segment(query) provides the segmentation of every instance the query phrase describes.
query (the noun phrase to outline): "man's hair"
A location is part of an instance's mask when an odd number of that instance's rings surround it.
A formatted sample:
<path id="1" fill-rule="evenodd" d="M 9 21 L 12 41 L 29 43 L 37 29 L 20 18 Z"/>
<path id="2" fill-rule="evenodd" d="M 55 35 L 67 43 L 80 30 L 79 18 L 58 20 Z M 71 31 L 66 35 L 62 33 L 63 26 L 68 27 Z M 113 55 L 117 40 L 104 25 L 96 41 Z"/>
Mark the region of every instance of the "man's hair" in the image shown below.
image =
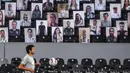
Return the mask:
<path id="1" fill-rule="evenodd" d="M 41 24 L 43 24 L 42 20 L 40 23 Z"/>
<path id="2" fill-rule="evenodd" d="M 67 24 L 69 22 L 70 24 L 70 21 L 67 21 Z"/>
<path id="3" fill-rule="evenodd" d="M 24 15 L 27 15 L 25 12 Z"/>
<path id="4" fill-rule="evenodd" d="M 12 23 L 15 22 L 17 26 L 17 22 L 14 20 L 13 19 Z"/>
<path id="5" fill-rule="evenodd" d="M 33 46 L 34 48 L 34 45 L 27 45 L 26 48 L 26 52 L 29 53 L 30 49 L 31 51 Z"/>
<path id="6" fill-rule="evenodd" d="M 120 22 L 119 24 L 124 24 L 122 25 L 126 24 L 124 22 Z"/>
<path id="7" fill-rule="evenodd" d="M 1 32 L 6 32 L 3 30 L 1 30 Z"/>
<path id="8" fill-rule="evenodd" d="M 108 13 L 104 13 L 103 16 L 107 15 L 108 16 L 109 16 Z"/>
<path id="9" fill-rule="evenodd" d="M 113 9 L 117 9 L 117 7 L 113 7 Z"/>
<path id="10" fill-rule="evenodd" d="M 50 14 L 53 15 L 56 20 L 56 15 L 54 14 Z"/>
<path id="11" fill-rule="evenodd" d="M 97 20 L 96 19 L 92 20 L 95 21 L 97 24 Z"/>
<path id="12" fill-rule="evenodd" d="M 109 33 L 112 29 L 114 32 L 114 28 L 110 28 L 109 31 Z"/>
<path id="13" fill-rule="evenodd" d="M 27 31 L 28 33 L 29 29 L 32 33 L 33 32 L 32 29 L 29 28 Z"/>
<path id="14" fill-rule="evenodd" d="M 90 4 L 89 6 L 88 4 L 86 8 L 91 8 Z"/>
<path id="15" fill-rule="evenodd" d="M 12 6 L 12 4 L 8 4 L 8 6 Z"/>

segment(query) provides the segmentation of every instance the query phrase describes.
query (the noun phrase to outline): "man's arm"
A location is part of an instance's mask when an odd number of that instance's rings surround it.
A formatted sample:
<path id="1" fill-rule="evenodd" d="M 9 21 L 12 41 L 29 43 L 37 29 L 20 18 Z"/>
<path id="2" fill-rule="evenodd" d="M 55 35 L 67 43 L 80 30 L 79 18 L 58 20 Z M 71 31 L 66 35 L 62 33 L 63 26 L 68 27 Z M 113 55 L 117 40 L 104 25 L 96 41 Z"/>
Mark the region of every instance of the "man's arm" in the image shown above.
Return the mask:
<path id="1" fill-rule="evenodd" d="M 18 68 L 26 71 L 30 71 L 32 73 L 35 71 L 31 68 L 27 68 L 23 65 L 25 64 L 20 64 Z"/>

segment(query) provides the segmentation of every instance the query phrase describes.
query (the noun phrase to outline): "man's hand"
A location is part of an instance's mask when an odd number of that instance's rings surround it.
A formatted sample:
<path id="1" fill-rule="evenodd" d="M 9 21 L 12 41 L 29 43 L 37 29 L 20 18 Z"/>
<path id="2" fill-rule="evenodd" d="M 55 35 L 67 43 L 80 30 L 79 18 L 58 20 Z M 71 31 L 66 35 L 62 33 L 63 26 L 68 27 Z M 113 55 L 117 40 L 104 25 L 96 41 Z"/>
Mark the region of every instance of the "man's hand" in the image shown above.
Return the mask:
<path id="1" fill-rule="evenodd" d="M 38 62 L 34 65 L 39 66 L 40 66 L 40 63 Z"/>
<path id="2" fill-rule="evenodd" d="M 31 68 L 29 68 L 29 71 L 32 73 L 34 73 L 34 70 Z"/>

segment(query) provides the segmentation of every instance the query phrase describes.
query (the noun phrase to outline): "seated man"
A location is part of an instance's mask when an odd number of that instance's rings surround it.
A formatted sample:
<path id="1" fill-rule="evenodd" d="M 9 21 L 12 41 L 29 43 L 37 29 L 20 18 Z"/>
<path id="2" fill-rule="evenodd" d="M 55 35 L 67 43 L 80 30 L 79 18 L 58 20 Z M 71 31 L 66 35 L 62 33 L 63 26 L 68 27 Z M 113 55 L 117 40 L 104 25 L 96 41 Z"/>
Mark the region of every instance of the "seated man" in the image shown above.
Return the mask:
<path id="1" fill-rule="evenodd" d="M 17 29 L 17 22 L 16 21 L 12 21 L 12 29 L 9 30 L 9 35 L 13 36 L 17 36 L 20 35 L 20 31 L 21 30 Z"/>
<path id="2" fill-rule="evenodd" d="M 114 36 L 115 31 L 114 28 L 109 28 L 109 36 L 107 36 L 107 42 L 110 43 L 115 43 L 117 40 L 116 36 Z"/>
<path id="3" fill-rule="evenodd" d="M 39 28 L 38 32 L 40 37 L 41 37 L 45 36 L 46 30 L 45 31 L 46 28 L 44 24 L 43 26 L 43 22 L 40 22 Z"/>
<path id="4" fill-rule="evenodd" d="M 69 25 L 71 24 L 70 21 L 67 21 L 67 26 L 64 30 L 64 35 L 73 35 L 74 29 Z"/>
<path id="5" fill-rule="evenodd" d="M 109 17 L 108 13 L 104 13 L 103 16 L 104 20 L 101 21 L 102 28 L 103 27 L 111 27 L 111 24 L 109 20 L 108 19 L 108 15 Z"/>
<path id="6" fill-rule="evenodd" d="M 115 7 L 113 9 L 114 12 L 112 14 L 112 18 L 120 18 L 120 16 L 118 12 L 118 8 L 116 7 Z"/>
<path id="7" fill-rule="evenodd" d="M 0 33 L 0 43 L 3 43 L 8 42 L 6 38 L 5 31 L 6 30 L 1 30 Z"/>
<path id="8" fill-rule="evenodd" d="M 11 18 L 15 16 L 14 13 L 13 9 L 12 8 L 12 4 L 8 4 L 8 9 L 6 11 L 6 17 Z"/>
<path id="9" fill-rule="evenodd" d="M 120 22 L 119 24 L 120 28 L 120 30 L 118 30 L 117 35 L 118 33 L 119 42 L 123 42 L 124 41 L 124 37 L 128 36 L 128 31 L 124 30 L 125 24 L 124 22 Z"/>
<path id="10" fill-rule="evenodd" d="M 103 0 L 99 0 L 99 3 L 97 4 L 95 9 L 98 10 L 105 10 L 106 9 L 106 5 L 104 5 Z"/>
<path id="11" fill-rule="evenodd" d="M 27 36 L 25 33 L 25 42 L 28 43 L 32 43 L 36 42 L 35 37 L 33 35 L 33 30 L 29 28 L 27 31 Z"/>

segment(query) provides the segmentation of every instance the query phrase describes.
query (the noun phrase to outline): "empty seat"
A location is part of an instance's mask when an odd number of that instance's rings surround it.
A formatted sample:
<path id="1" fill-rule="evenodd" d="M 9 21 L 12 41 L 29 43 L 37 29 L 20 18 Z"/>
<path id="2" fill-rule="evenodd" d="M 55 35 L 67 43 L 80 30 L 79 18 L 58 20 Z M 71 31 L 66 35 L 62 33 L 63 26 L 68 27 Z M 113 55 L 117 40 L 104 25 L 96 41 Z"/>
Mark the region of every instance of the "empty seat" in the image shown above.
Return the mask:
<path id="1" fill-rule="evenodd" d="M 60 58 L 56 58 L 57 62 L 57 66 L 65 65 L 64 64 L 64 59 Z"/>
<path id="2" fill-rule="evenodd" d="M 57 66 L 56 64 L 55 68 L 55 70 L 56 68 L 59 73 L 59 69 L 60 69 L 63 64 L 64 66 L 64 59 L 60 58 L 56 58 L 57 62 Z"/>
<path id="3" fill-rule="evenodd" d="M 108 66 L 107 65 L 107 64 L 106 60 L 102 58 L 98 58 L 98 60 L 97 58 L 95 62 L 96 70 L 99 71 L 104 71 L 104 67 Z"/>
<path id="4" fill-rule="evenodd" d="M 83 67 L 83 69 L 90 72 L 90 71 L 94 71 L 95 69 L 95 65 L 94 67 L 92 59 L 88 58 L 84 58 L 81 60 L 81 64 Z"/>
<path id="5" fill-rule="evenodd" d="M 5 58 L 0 58 L 0 66 L 3 64 L 8 64 L 8 60 Z"/>
<path id="6" fill-rule="evenodd" d="M 88 58 L 84 58 L 81 60 L 81 64 L 84 68 L 88 66 L 93 65 L 93 63 L 92 59 Z"/>
<path id="7" fill-rule="evenodd" d="M 12 69 L 12 68 L 11 64 L 2 64 L 1 66 L 0 73 L 14 73 Z"/>
<path id="8" fill-rule="evenodd" d="M 41 58 L 39 61 L 41 65 L 40 66 L 40 71 L 47 71 L 48 70 L 49 62 L 49 58 Z"/>
<path id="9" fill-rule="evenodd" d="M 116 58 L 113 58 L 109 60 L 110 71 L 113 72 L 122 72 L 123 68 L 121 65 L 121 61 L 120 60 Z"/>
<path id="10" fill-rule="evenodd" d="M 121 65 L 121 64 L 120 60 L 116 58 L 113 58 L 109 60 L 109 64 L 111 71 L 113 69 L 114 70 L 117 66 Z"/>
<path id="11" fill-rule="evenodd" d="M 83 72 L 84 70 L 83 71 L 83 66 L 78 64 L 76 64 L 72 66 L 72 71 L 75 72 Z"/>
<path id="12" fill-rule="evenodd" d="M 41 67 L 46 66 L 50 65 L 49 64 L 49 58 L 41 58 L 39 61 L 41 65 Z"/>
<path id="13" fill-rule="evenodd" d="M 68 72 L 68 65 L 64 65 L 66 64 L 59 66 L 58 71 L 59 72 L 61 72 L 59 73 L 66 72 L 64 73 Z"/>
<path id="14" fill-rule="evenodd" d="M 130 58 L 126 58 L 128 59 L 124 59 L 123 64 L 125 70 L 128 71 L 130 70 Z"/>
<path id="15" fill-rule="evenodd" d="M 18 67 L 21 62 L 21 58 L 17 57 L 15 57 L 11 59 L 11 65 L 14 67 Z"/>
<path id="16" fill-rule="evenodd" d="M 68 70 L 72 70 L 72 66 L 78 64 L 78 60 L 74 58 L 71 58 L 67 60 L 67 62 Z"/>
<path id="17" fill-rule="evenodd" d="M 23 71 L 21 70 L 19 70 L 18 67 L 21 62 L 21 58 L 17 57 L 15 57 L 11 59 L 11 63 L 13 71 L 14 72 L 19 73 Z"/>
<path id="18" fill-rule="evenodd" d="M 46 73 L 46 72 L 49 73 L 55 73 L 56 71 L 55 72 L 55 67 L 50 65 L 46 66 L 46 67 L 44 71 Z"/>
<path id="19" fill-rule="evenodd" d="M 78 64 L 78 60 L 74 58 L 71 58 L 67 60 L 67 64 L 70 70 L 71 68 L 72 70 L 72 66 L 76 64 Z"/>

